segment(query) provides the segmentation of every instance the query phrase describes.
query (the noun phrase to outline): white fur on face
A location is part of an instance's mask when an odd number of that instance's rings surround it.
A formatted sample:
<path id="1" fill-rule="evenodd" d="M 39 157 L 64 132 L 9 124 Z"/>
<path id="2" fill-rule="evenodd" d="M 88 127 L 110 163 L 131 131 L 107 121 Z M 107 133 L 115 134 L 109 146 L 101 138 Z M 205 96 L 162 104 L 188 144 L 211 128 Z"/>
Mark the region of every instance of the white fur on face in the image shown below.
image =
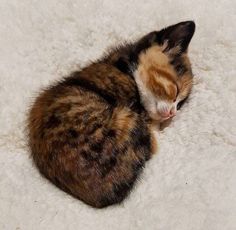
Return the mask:
<path id="1" fill-rule="evenodd" d="M 143 105 L 148 112 L 151 117 L 156 120 L 163 120 L 163 117 L 160 115 L 171 110 L 175 114 L 177 110 L 177 106 L 181 99 L 177 97 L 176 101 L 174 102 L 170 102 L 166 100 L 160 99 L 159 99 L 155 96 L 152 93 L 145 85 L 140 76 L 138 71 L 135 71 L 134 73 L 134 77 L 137 84 L 141 99 L 141 101 Z"/>
<path id="2" fill-rule="evenodd" d="M 143 105 L 148 112 L 151 117 L 156 120 L 162 120 L 162 118 L 161 114 L 162 114 L 171 110 L 171 109 L 176 113 L 178 101 L 177 99 L 176 102 L 172 103 L 165 100 L 159 99 L 155 96 L 153 94 L 145 85 L 146 84 L 142 81 L 138 71 L 135 71 L 134 73 L 134 77 L 137 84 L 141 99 L 141 101 Z"/>
<path id="3" fill-rule="evenodd" d="M 167 112 L 172 108 L 173 103 L 171 103 L 167 101 L 163 100 L 159 100 L 157 103 L 157 111 L 159 111 L 160 113 L 164 112 L 162 113 Z"/>
<path id="4" fill-rule="evenodd" d="M 143 105 L 148 112 L 152 114 L 152 113 L 155 114 L 156 112 L 156 103 L 157 105 L 156 99 L 150 91 L 145 85 L 143 81 L 142 82 L 140 75 L 139 77 L 139 72 L 136 70 L 134 73 L 134 77 L 137 84 L 141 99 L 141 101 Z"/>
<path id="5" fill-rule="evenodd" d="M 171 102 L 163 100 L 158 100 L 157 105 L 157 113 L 161 115 L 161 114 L 170 113 L 170 110 L 172 114 L 176 114 L 177 110 L 177 106 L 178 102 L 177 99 L 174 103 L 172 102 Z"/>

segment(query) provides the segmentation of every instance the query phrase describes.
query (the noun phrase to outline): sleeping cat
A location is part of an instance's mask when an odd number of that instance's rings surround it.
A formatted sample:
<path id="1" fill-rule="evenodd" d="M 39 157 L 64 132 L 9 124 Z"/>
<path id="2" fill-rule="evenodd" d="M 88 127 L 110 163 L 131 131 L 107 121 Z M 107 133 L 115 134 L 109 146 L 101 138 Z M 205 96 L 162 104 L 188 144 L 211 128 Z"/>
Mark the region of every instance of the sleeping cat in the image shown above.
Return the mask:
<path id="1" fill-rule="evenodd" d="M 128 43 L 113 49 L 103 57 L 79 71 L 73 73 L 68 77 L 46 89 L 40 94 L 33 105 L 29 115 L 28 123 L 29 135 L 29 143 L 34 161 L 42 174 L 60 188 L 88 204 L 98 208 L 121 202 L 128 194 L 147 161 L 156 151 L 156 141 L 153 134 L 155 128 L 155 122 L 161 122 L 175 116 L 177 108 L 185 101 L 191 91 L 193 77 L 189 60 L 187 54 L 187 49 L 195 30 L 195 24 L 191 21 L 185 21 L 161 30 L 152 32 L 133 43 Z"/>

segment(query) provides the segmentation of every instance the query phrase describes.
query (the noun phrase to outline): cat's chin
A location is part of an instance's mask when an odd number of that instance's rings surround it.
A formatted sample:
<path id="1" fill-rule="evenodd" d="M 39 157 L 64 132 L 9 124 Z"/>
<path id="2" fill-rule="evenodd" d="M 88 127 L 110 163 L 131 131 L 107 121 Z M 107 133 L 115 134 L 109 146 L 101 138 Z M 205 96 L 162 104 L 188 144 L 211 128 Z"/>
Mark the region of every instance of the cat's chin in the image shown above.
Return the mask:
<path id="1" fill-rule="evenodd" d="M 161 118 L 160 121 L 161 123 L 165 122 L 169 120 L 171 120 L 172 117 L 169 117 L 165 118 Z"/>
<path id="2" fill-rule="evenodd" d="M 152 120 L 158 123 L 162 123 L 172 119 L 172 117 L 163 117 L 156 115 L 158 116 L 151 116 Z"/>
<path id="3" fill-rule="evenodd" d="M 162 130 L 169 126 L 169 125 L 171 122 L 173 117 L 166 118 L 156 117 L 154 118 L 152 118 L 152 124 L 155 126 L 160 130 Z"/>
<path id="4" fill-rule="evenodd" d="M 159 123 L 159 127 L 160 131 L 164 130 L 165 128 L 169 126 L 172 120 L 172 117 Z"/>

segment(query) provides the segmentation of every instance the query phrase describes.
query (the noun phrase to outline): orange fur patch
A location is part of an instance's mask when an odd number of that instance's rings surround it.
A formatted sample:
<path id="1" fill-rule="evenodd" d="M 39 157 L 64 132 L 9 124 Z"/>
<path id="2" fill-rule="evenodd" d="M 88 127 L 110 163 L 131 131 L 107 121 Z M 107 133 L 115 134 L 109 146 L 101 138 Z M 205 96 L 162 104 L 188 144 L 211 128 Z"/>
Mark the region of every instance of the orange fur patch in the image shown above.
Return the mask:
<path id="1" fill-rule="evenodd" d="M 162 99 L 172 101 L 176 98 L 177 92 L 177 84 L 176 86 L 177 78 L 175 72 L 173 68 L 169 62 L 168 56 L 162 52 L 162 47 L 155 45 L 147 50 L 147 51 L 140 55 L 140 65 L 138 69 L 139 74 L 145 86 L 155 95 Z"/>
<path id="2" fill-rule="evenodd" d="M 130 109 L 126 108 L 118 108 L 120 107 L 116 108 L 113 114 L 112 122 L 111 126 L 116 130 L 117 134 L 117 142 L 119 143 L 126 139 L 129 139 L 130 133 L 128 132 L 134 128 L 136 124 L 135 117 L 133 113 Z"/>

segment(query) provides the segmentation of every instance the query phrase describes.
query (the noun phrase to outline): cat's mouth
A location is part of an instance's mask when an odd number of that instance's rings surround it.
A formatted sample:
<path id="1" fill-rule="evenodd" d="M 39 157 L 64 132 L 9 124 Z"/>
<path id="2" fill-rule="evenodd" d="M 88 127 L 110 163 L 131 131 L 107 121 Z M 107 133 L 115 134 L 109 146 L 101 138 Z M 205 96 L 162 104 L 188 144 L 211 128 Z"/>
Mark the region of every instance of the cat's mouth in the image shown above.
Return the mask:
<path id="1" fill-rule="evenodd" d="M 161 121 L 165 121 L 175 116 L 169 116 L 167 117 L 161 117 Z"/>
<path id="2" fill-rule="evenodd" d="M 163 122 L 168 120 L 174 117 L 176 115 L 171 115 L 173 116 L 164 117 L 160 117 L 160 122 Z"/>
<path id="3" fill-rule="evenodd" d="M 159 111 L 158 113 L 160 117 L 161 121 L 165 121 L 169 119 L 174 117 L 175 115 L 176 117 L 176 110 L 171 110 L 169 111 Z"/>
<path id="4" fill-rule="evenodd" d="M 158 112 L 154 114 L 151 114 L 151 118 L 154 120 L 158 121 L 159 122 L 163 122 L 168 120 L 174 117 L 175 115 L 176 117 L 176 113 L 172 113 L 166 114 L 168 113 L 163 114 L 162 112 Z"/>

